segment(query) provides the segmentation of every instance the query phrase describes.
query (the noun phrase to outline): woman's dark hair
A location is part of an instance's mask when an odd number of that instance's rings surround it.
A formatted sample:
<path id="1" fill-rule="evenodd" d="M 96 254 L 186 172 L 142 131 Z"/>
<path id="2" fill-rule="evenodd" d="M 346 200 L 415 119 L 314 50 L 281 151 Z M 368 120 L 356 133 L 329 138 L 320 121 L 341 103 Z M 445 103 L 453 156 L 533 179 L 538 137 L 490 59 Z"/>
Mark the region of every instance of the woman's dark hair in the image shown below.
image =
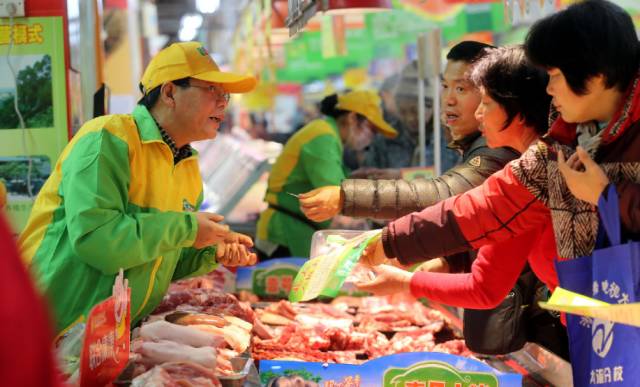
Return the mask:
<path id="1" fill-rule="evenodd" d="M 159 85 L 141 98 L 137 103 L 139 105 L 144 105 L 147 109 L 151 109 L 156 103 L 159 98 L 162 85 Z M 189 86 L 189 77 L 183 78 L 171 81 L 174 84 L 180 87 L 185 88 Z M 144 94 L 142 83 L 139 84 L 140 91 Z"/>
<path id="2" fill-rule="evenodd" d="M 336 106 L 338 103 L 338 95 L 334 93 L 323 98 L 320 104 L 320 112 L 325 115 L 336 119 L 351 112 L 349 111 L 336 108 Z M 356 115 L 358 124 L 360 124 L 367 119 L 362 114 L 357 113 Z"/>
<path id="3" fill-rule="evenodd" d="M 586 0 L 570 6 L 566 9 L 543 19 L 534 24 L 526 37 L 525 48 L 528 58 L 534 63 L 547 69 L 552 68 L 559 68 L 564 75 L 571 90 L 578 95 L 584 95 L 587 91 L 586 84 L 589 79 L 600 74 L 604 74 L 606 88 L 616 87 L 619 91 L 625 91 L 637 73 L 640 63 L 640 46 L 632 19 L 621 7 L 605 0 Z"/>
<path id="4" fill-rule="evenodd" d="M 474 66 L 471 73 L 471 79 L 477 87 L 482 88 L 486 94 L 503 108 L 508 116 L 504 124 L 504 128 L 508 127 L 513 121 L 515 117 L 519 114 L 528 126 L 532 127 L 540 134 L 546 133 L 548 129 L 548 116 L 551 98 L 546 92 L 548 76 L 545 71 L 535 66 L 527 60 L 522 46 L 513 46 L 488 49 L 485 54 Z"/>

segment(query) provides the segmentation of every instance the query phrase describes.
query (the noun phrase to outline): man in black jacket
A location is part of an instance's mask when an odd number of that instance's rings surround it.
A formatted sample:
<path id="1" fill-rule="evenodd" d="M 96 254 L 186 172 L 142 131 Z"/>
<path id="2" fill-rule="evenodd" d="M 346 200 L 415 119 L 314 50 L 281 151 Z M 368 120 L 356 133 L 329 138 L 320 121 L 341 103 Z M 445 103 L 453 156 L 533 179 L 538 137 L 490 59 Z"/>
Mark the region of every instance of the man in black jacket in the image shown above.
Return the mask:
<path id="1" fill-rule="evenodd" d="M 447 64 L 443 75 L 442 96 L 442 119 L 450 131 L 453 141 L 449 146 L 459 151 L 463 161 L 440 176 L 432 179 L 417 179 L 411 182 L 402 180 L 345 179 L 340 186 L 329 186 L 316 189 L 300 196 L 301 210 L 313 221 L 324 221 L 340 213 L 347 216 L 372 218 L 384 220 L 393 219 L 424 208 L 456 194 L 464 192 L 480 184 L 490 175 L 503 168 L 506 163 L 518 157 L 518 153 L 508 148 L 489 149 L 478 128 L 479 124 L 474 114 L 480 102 L 480 92 L 468 78 L 467 73 L 474 62 L 481 57 L 483 49 L 491 46 L 479 42 L 465 41 L 453 47 L 447 55 Z"/>
<path id="2" fill-rule="evenodd" d="M 418 92 L 419 84 L 417 60 L 407 63 L 397 77 L 397 81 L 393 88 L 391 98 L 383 99 L 383 111 L 389 104 L 389 111 L 385 111 L 385 119 L 389 116 L 389 122 L 398 133 L 398 137 L 390 138 L 377 134 L 365 152 L 365 156 L 361 167 L 350 174 L 350 178 L 377 179 L 398 179 L 402 177 L 401 168 L 414 167 L 419 166 L 419 155 L 421 146 L 426 148 L 426 162 L 429 167 L 434 164 L 433 112 L 432 85 L 424 79 L 425 97 L 423 101 L 424 107 L 426 142 L 420 146 L 418 142 L 419 135 Z M 443 170 L 447 170 L 460 162 L 459 154 L 455 150 L 446 149 L 442 151 L 441 160 Z M 443 135 L 441 139 L 442 146 L 446 146 L 447 136 Z M 384 82 L 379 92 L 383 97 L 383 87 L 390 87 Z M 387 98 L 389 93 L 387 89 Z"/>

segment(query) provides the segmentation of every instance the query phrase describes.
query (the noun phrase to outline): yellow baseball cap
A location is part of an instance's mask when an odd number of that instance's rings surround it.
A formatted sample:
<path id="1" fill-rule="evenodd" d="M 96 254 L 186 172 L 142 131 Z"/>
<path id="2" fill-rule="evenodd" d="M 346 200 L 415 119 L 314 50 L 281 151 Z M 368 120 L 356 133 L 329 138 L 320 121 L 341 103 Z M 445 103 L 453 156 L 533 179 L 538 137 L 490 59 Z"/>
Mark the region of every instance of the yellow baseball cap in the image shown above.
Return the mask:
<path id="1" fill-rule="evenodd" d="M 233 93 L 244 93 L 253 90 L 257 82 L 256 77 L 242 75 L 220 71 L 218 66 L 200 42 L 183 42 L 173 44 L 159 52 L 151 61 L 145 71 L 141 80 L 141 84 L 145 95 L 158 86 L 170 81 L 189 77 L 209 82 L 217 83 L 223 86 L 226 92 Z"/>
<path id="2" fill-rule="evenodd" d="M 352 91 L 338 96 L 338 102 L 336 106 L 337 109 L 352 111 L 360 114 L 368 119 L 376 128 L 380 133 L 386 137 L 392 138 L 397 136 L 397 131 L 393 128 L 384 120 L 382 111 L 380 107 L 381 100 L 378 94 L 372 91 L 358 90 L 360 91 Z"/>

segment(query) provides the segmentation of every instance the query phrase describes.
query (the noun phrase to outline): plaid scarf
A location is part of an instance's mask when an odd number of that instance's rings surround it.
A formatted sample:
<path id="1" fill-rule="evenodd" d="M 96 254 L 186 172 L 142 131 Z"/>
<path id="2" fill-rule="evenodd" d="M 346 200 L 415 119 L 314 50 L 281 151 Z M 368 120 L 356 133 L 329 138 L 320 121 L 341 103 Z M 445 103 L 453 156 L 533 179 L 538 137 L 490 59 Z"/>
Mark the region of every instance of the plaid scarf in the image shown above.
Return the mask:
<path id="1" fill-rule="evenodd" d="M 596 154 L 602 146 L 613 142 L 632 125 L 640 121 L 640 75 L 634 81 L 626 95 L 623 105 L 603 130 L 595 123 L 588 123 L 577 125 L 567 123 L 552 113 L 549 118 L 554 120 L 549 133 L 534 147 L 525 152 L 520 159 L 514 161 L 510 166 L 518 181 L 538 200 L 545 204 L 551 213 L 558 253 L 561 258 L 573 258 L 591 254 L 594 247 L 599 223 L 598 214 L 595 207 L 574 197 L 569 190 L 559 170 L 556 155 L 561 149 L 567 158 L 573 154 L 577 143 L 587 150 L 593 158 L 597 160 Z M 625 181 L 640 182 L 640 158 L 630 161 L 611 161 L 599 164 L 612 183 L 619 183 Z"/>

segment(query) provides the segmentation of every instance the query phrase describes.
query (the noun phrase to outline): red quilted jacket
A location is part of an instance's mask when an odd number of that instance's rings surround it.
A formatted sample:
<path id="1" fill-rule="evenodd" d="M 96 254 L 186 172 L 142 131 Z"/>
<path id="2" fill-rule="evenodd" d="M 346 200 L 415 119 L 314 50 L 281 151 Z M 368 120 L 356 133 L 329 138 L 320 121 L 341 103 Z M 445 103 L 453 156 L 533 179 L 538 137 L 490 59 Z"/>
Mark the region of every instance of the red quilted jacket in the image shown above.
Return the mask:
<path id="1" fill-rule="evenodd" d="M 556 156 L 559 148 L 568 156 L 575 151 L 576 125 L 568 124 L 558 117 L 554 122 L 548 135 L 530 148 L 518 159 L 487 179 L 481 186 L 390 223 L 383 231 L 383 243 L 387 256 L 394 257 L 407 264 L 482 247 L 479 264 L 488 267 L 499 266 L 510 271 L 521 269 L 527 259 L 537 276 L 552 289 L 558 284 L 553 263 L 555 258 L 568 259 L 590 254 L 594 247 L 598 224 L 598 216 L 595 207 L 572 196 L 558 170 Z M 603 133 L 601 143 L 595 154 L 595 158 L 616 188 L 620 197 L 620 211 L 624 237 L 640 240 L 640 89 L 637 77 L 619 110 Z M 515 281 L 506 284 L 510 277 L 493 273 L 493 278 L 501 284 L 490 284 L 495 288 L 506 289 L 505 294 Z M 412 285 L 415 291 L 419 291 L 416 280 Z"/>

